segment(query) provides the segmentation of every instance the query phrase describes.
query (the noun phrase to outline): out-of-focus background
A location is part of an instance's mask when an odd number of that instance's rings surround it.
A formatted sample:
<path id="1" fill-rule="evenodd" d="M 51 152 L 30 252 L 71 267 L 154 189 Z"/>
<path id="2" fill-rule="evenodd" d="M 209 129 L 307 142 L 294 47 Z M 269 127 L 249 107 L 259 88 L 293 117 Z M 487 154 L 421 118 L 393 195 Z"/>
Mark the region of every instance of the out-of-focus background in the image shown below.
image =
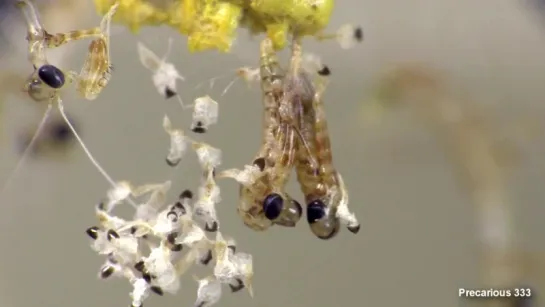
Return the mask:
<path id="1" fill-rule="evenodd" d="M 518 281 L 545 290 L 545 264 L 543 218 L 545 167 L 542 159 L 545 144 L 539 123 L 545 119 L 545 77 L 545 16 L 540 15 L 541 5 L 505 0 L 454 0 L 338 1 L 330 27 L 332 31 L 346 22 L 362 25 L 366 41 L 352 50 L 343 51 L 333 42 L 318 43 L 308 38 L 305 48 L 322 56 L 334 74 L 325 99 L 336 167 L 343 175 L 350 191 L 350 205 L 363 225 L 358 236 L 344 230 L 333 240 L 321 241 L 312 236 L 304 220 L 294 229 L 275 228 L 265 233 L 254 233 L 243 225 L 236 214 L 237 186 L 229 181 L 221 183 L 223 202 L 218 208 L 224 232 L 237 238 L 240 249 L 254 254 L 255 277 L 253 301 L 245 292 L 224 296 L 220 306 L 329 306 L 342 304 L 376 306 L 466 306 L 473 301 L 458 299 L 458 288 L 480 286 L 481 245 L 477 237 L 481 216 L 475 191 L 488 183 L 468 181 L 473 176 L 493 180 L 492 186 L 504 195 L 496 205 L 511 208 L 517 247 L 514 257 L 526 265 Z M 181 112 L 178 102 L 161 99 L 151 82 L 151 76 L 138 60 L 135 44 L 140 40 L 160 55 L 166 50 L 168 37 L 175 38 L 172 59 L 188 81 L 178 85 L 180 94 L 186 102 L 206 93 L 220 101 L 220 121 L 202 138 L 224 151 L 224 167 L 239 167 L 251 160 L 259 144 L 261 112 L 259 87 L 248 88 L 240 81 L 224 97 L 218 97 L 229 79 L 219 80 L 214 89 L 194 89 L 197 84 L 242 66 L 256 64 L 259 38 L 251 39 L 242 31 L 232 54 L 189 54 L 184 37 L 167 28 L 145 28 L 137 37 L 120 27 L 113 28 L 112 55 L 115 69 L 111 83 L 96 101 L 89 102 L 70 94 L 65 97 L 66 107 L 92 152 L 112 176 L 139 184 L 164 181 L 173 174 L 164 161 L 169 141 L 160 124 L 166 112 L 177 126 L 189 127 L 190 114 Z M 62 153 L 52 152 L 38 153 L 26 161 L 0 199 L 0 305 L 5 307 L 48 306 L 127 306 L 129 286 L 124 280 L 101 281 L 95 277 L 102 260 L 89 247 L 85 229 L 95 224 L 94 207 L 109 187 L 76 144 Z M 1 130 L 0 179 L 4 182 L 15 166 L 26 137 L 36 127 L 44 108 L 26 99 L 5 80 L 0 85 L 3 94 Z M 381 119 L 373 115 L 376 89 L 385 70 L 416 61 L 422 71 L 435 70 L 448 95 L 430 81 L 399 83 L 400 93 L 423 94 L 426 98 L 412 97 L 408 104 L 390 102 Z M 2 8 L 0 73 L 29 74 L 31 67 L 26 61 L 25 35 L 19 15 L 7 3 Z M 51 31 L 60 31 L 95 25 L 99 21 L 90 0 L 50 1 L 41 7 L 44 21 Z M 483 140 L 492 144 L 513 144 L 515 151 L 495 174 L 507 182 L 473 174 L 470 165 L 478 169 L 488 159 L 463 162 Z M 152 297 L 146 304 L 150 306 L 189 306 L 195 298 L 196 283 L 188 276 L 178 296 Z M 198 184 L 198 164 L 190 154 L 176 175 L 171 197 Z M 87 45 L 78 42 L 51 54 L 52 60 L 78 71 Z M 434 99 L 450 102 L 470 118 L 468 127 L 451 125 L 440 109 L 419 102 L 433 104 Z M 289 190 L 301 198 L 294 179 Z"/>

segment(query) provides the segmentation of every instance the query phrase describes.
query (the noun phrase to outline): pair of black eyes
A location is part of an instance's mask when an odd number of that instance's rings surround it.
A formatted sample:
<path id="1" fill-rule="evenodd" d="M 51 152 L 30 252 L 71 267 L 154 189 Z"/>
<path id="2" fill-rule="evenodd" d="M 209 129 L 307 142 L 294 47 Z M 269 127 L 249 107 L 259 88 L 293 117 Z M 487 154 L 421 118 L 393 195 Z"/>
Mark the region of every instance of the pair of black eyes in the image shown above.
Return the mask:
<path id="1" fill-rule="evenodd" d="M 40 80 L 50 87 L 54 89 L 58 89 L 65 85 L 65 75 L 60 69 L 53 65 L 46 64 L 41 66 L 38 70 L 38 76 Z"/>
<path id="2" fill-rule="evenodd" d="M 275 193 L 271 193 L 264 199 L 263 203 L 263 207 L 264 213 L 266 218 L 270 220 L 274 220 L 278 218 L 283 210 L 284 205 L 284 201 L 281 195 Z M 292 200 L 293 204 L 297 207 L 299 212 L 302 212 L 302 208 L 300 204 L 296 201 Z"/>
<path id="3" fill-rule="evenodd" d="M 263 206 L 264 213 L 266 218 L 270 220 L 274 220 L 278 218 L 283 210 L 284 202 L 283 198 L 279 194 L 271 193 L 264 199 Z M 320 200 L 314 200 L 307 205 L 307 220 L 309 224 L 313 224 L 323 218 L 326 214 L 326 205 Z M 298 208 L 302 208 L 300 204 L 294 200 L 293 200 L 295 204 Z"/>

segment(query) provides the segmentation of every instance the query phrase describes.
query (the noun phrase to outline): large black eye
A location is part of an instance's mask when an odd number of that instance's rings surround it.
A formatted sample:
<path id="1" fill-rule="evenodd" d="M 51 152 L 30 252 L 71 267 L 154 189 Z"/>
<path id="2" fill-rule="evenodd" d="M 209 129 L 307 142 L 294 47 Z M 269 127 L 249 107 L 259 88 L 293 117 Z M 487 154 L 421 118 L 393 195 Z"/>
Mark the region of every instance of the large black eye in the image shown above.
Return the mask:
<path id="1" fill-rule="evenodd" d="M 38 70 L 38 75 L 41 80 L 47 85 L 52 88 L 57 89 L 61 88 L 65 83 L 65 75 L 61 70 L 56 67 L 52 65 L 47 64 L 42 66 Z"/>
<path id="2" fill-rule="evenodd" d="M 321 219 L 326 215 L 325 211 L 326 207 L 322 201 L 320 200 L 314 200 L 307 205 L 307 220 L 309 224 L 315 223 L 316 222 Z"/>
<path id="3" fill-rule="evenodd" d="M 283 206 L 283 200 L 281 196 L 275 193 L 272 193 L 267 196 L 263 202 L 263 208 L 266 218 L 270 220 L 274 220 L 279 217 L 280 213 L 282 212 Z"/>

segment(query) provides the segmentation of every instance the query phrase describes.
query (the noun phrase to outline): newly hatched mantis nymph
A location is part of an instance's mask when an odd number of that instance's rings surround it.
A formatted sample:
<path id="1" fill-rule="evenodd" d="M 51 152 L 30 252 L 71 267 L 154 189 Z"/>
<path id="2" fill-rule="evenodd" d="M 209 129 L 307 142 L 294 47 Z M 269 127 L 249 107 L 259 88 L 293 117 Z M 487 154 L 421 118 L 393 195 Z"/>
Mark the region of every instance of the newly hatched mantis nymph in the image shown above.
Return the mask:
<path id="1" fill-rule="evenodd" d="M 80 144 L 88 157 L 100 173 L 114 186 L 117 185 L 94 158 L 67 117 L 61 97 L 60 92 L 67 84 L 76 83 L 76 89 L 83 97 L 94 101 L 108 83 L 111 77 L 111 72 L 109 32 L 111 18 L 116 13 L 117 4 L 113 5 L 101 21 L 100 26 L 84 30 L 77 30 L 52 34 L 45 29 L 34 6 L 27 0 L 17 1 L 16 5 L 21 11 L 27 24 L 28 58 L 34 69 L 23 89 L 34 100 L 38 102 L 46 102 L 48 107 L 33 137 L 8 180 L 4 185 L 2 192 L 6 189 L 18 169 L 22 164 L 30 149 L 34 144 L 45 125 L 53 106 L 56 105 L 65 122 Z M 46 54 L 47 49 L 59 47 L 70 42 L 86 39 L 91 38 L 87 57 L 80 74 L 70 71 L 66 72 L 56 66 L 49 63 Z"/>
<path id="2" fill-rule="evenodd" d="M 356 233 L 360 230 L 360 225 L 353 213 L 348 211 L 348 192 L 343 179 L 339 172 L 334 168 L 332 154 L 331 145 L 323 103 L 323 93 L 325 89 L 325 76 L 331 74 L 326 65 L 315 72 L 304 70 L 301 65 L 301 72 L 297 74 L 297 78 L 303 78 L 302 82 L 307 85 L 312 95 L 301 96 L 308 101 L 303 103 L 303 127 L 304 139 L 309 141 L 308 145 L 313 157 L 317 157 L 318 169 L 313 166 L 314 161 L 310 161 L 307 149 L 303 146 L 298 147 L 296 163 L 295 164 L 298 181 L 305 197 L 307 220 L 313 233 L 320 239 L 329 239 L 335 236 L 339 231 L 341 223 L 346 225 L 349 231 Z M 316 86 L 310 78 L 315 73 L 321 75 Z"/>
<path id="3" fill-rule="evenodd" d="M 28 27 L 27 39 L 29 48 L 29 59 L 34 69 L 24 89 L 37 101 L 48 100 L 67 83 L 76 83 L 77 90 L 86 100 L 94 100 L 109 82 L 112 68 L 109 51 L 110 45 L 110 21 L 116 11 L 117 5 L 113 5 L 101 21 L 100 26 L 89 29 L 51 34 L 44 28 L 34 7 L 28 0 L 17 1 L 17 6 L 22 12 Z M 65 72 L 48 62 L 45 53 L 46 49 L 56 48 L 74 41 L 82 40 L 88 38 L 92 39 L 88 49 L 88 54 L 80 74 L 72 71 Z"/>
<path id="4" fill-rule="evenodd" d="M 232 169 L 221 172 L 217 177 L 228 177 L 233 178 L 241 184 L 240 191 L 240 200 L 237 210 L 243 221 L 249 227 L 258 231 L 265 230 L 274 224 L 291 227 L 295 226 L 301 216 L 302 210 L 301 205 L 284 191 L 287 182 L 294 163 L 297 140 L 294 126 L 281 120 L 279 110 L 285 96 L 284 89 L 284 81 L 285 73 L 278 61 L 271 40 L 266 38 L 261 42 L 260 51 L 260 74 L 264 108 L 263 119 L 263 142 L 252 164 L 248 166 L 243 170 Z"/>

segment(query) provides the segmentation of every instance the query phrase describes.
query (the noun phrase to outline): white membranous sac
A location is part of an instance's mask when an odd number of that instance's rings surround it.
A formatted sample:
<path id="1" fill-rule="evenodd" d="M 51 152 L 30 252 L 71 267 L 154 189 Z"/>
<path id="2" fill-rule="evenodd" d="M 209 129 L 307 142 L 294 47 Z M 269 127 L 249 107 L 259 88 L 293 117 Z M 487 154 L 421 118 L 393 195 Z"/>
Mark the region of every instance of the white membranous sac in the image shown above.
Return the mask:
<path id="1" fill-rule="evenodd" d="M 253 289 L 252 284 L 253 270 L 252 259 L 251 255 L 237 252 L 235 242 L 231 240 L 224 239 L 221 232 L 217 232 L 214 244 L 214 250 L 216 261 L 213 273 L 215 279 L 224 284 L 228 284 L 232 292 L 238 292 L 244 288 L 248 289 L 249 294 L 253 297 Z"/>
<path id="2" fill-rule="evenodd" d="M 260 165 L 253 164 L 251 165 L 245 165 L 243 169 L 237 169 L 235 168 L 222 171 L 216 176 L 219 178 L 232 178 L 240 184 L 244 186 L 250 186 L 263 176 L 267 174 L 266 173 L 264 166 Z"/>
<path id="3" fill-rule="evenodd" d="M 218 220 L 215 205 L 221 202 L 220 189 L 215 180 L 215 168 L 210 168 L 206 170 L 205 169 L 203 181 L 199 189 L 197 202 L 195 204 L 194 211 L 195 215 L 202 219 L 205 223 L 205 230 L 209 232 L 216 232 L 219 228 L 219 222 Z"/>
<path id="4" fill-rule="evenodd" d="M 332 39 L 336 40 L 339 45 L 342 49 L 351 49 L 357 44 L 362 42 L 364 38 L 364 35 L 362 27 L 351 24 L 343 24 L 334 34 L 326 34 L 318 35 L 317 38 L 321 40 L 328 40 Z"/>
<path id="5" fill-rule="evenodd" d="M 193 306 L 194 307 L 206 307 L 211 306 L 217 303 L 221 298 L 222 293 L 222 289 L 220 281 L 215 278 L 211 276 L 202 279 L 198 279 L 195 275 L 194 278 L 198 283 L 197 298 Z"/>
<path id="6" fill-rule="evenodd" d="M 166 99 L 169 99 L 175 96 L 178 98 L 179 102 L 184 110 L 186 107 L 177 91 L 177 81 L 179 80 L 184 81 L 185 79 L 178 71 L 174 65 L 166 61 L 172 49 L 172 39 L 169 39 L 167 51 L 161 59 L 152 51 L 140 42 L 137 44 L 137 48 L 140 60 L 143 66 L 152 72 L 152 81 L 158 93 Z"/>
<path id="7" fill-rule="evenodd" d="M 191 130 L 196 133 L 207 133 L 209 126 L 216 124 L 218 120 L 219 111 L 219 107 L 218 102 L 212 99 L 208 94 L 207 96 L 199 97 L 195 99 L 193 107 L 193 113 L 192 117 Z"/>
<path id="8" fill-rule="evenodd" d="M 194 150 L 196 154 L 202 169 L 215 168 L 221 164 L 222 154 L 221 150 L 206 143 L 194 141 L 190 137 L 186 136 L 182 130 L 173 128 L 172 124 L 168 116 L 165 116 L 163 120 L 163 128 L 170 138 L 170 143 L 169 152 L 166 158 L 167 164 L 172 167 L 176 167 L 185 155 L 189 146 Z"/>
<path id="9" fill-rule="evenodd" d="M 205 143 L 195 142 L 192 146 L 197 156 L 202 169 L 206 171 L 210 169 L 215 169 L 221 164 L 222 160 L 222 151 L 219 149 L 211 146 Z"/>
<path id="10" fill-rule="evenodd" d="M 350 24 L 345 24 L 338 29 L 336 33 L 337 38 L 337 42 L 338 42 L 342 49 L 349 49 L 354 47 L 358 43 L 362 42 L 364 38 L 363 31 L 361 27 Z"/>
<path id="11" fill-rule="evenodd" d="M 177 166 L 184 156 L 186 152 L 188 147 L 193 141 L 189 137 L 185 135 L 183 131 L 178 129 L 174 129 L 171 122 L 169 118 L 165 114 L 163 121 L 163 128 L 170 137 L 170 145 L 168 154 L 166 158 L 166 161 L 168 165 L 173 167 Z"/>

